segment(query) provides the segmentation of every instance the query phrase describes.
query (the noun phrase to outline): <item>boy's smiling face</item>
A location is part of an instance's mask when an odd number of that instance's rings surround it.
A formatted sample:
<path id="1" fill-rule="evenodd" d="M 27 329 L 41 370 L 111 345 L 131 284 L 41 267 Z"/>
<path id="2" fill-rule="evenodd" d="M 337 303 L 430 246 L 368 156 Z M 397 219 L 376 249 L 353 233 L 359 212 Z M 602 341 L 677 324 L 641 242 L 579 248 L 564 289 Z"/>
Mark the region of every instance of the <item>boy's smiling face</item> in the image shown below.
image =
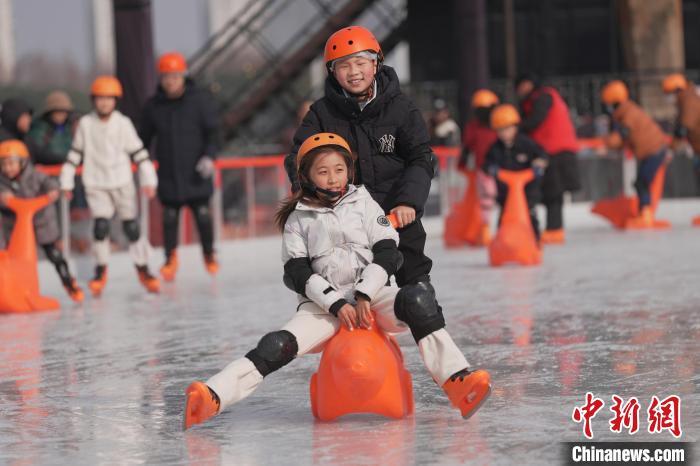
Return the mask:
<path id="1" fill-rule="evenodd" d="M 342 58 L 336 60 L 333 65 L 333 75 L 344 90 L 351 94 L 358 95 L 364 94 L 372 84 L 377 70 L 377 66 L 376 61 L 360 56 L 350 56 Z"/>

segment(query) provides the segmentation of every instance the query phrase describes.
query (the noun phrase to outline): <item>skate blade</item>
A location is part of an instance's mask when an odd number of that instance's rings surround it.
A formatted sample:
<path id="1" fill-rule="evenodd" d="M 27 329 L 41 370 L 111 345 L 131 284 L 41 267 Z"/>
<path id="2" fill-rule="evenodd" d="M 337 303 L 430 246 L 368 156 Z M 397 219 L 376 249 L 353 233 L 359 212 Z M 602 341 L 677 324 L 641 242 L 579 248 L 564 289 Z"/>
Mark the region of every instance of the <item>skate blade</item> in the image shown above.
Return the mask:
<path id="1" fill-rule="evenodd" d="M 466 420 L 473 416 L 481 407 L 488 399 L 490 396 L 492 391 L 492 387 L 490 383 L 489 384 L 486 392 L 482 398 L 478 403 L 478 404 L 474 406 L 472 410 L 471 410 L 466 414 L 461 417 Z"/>

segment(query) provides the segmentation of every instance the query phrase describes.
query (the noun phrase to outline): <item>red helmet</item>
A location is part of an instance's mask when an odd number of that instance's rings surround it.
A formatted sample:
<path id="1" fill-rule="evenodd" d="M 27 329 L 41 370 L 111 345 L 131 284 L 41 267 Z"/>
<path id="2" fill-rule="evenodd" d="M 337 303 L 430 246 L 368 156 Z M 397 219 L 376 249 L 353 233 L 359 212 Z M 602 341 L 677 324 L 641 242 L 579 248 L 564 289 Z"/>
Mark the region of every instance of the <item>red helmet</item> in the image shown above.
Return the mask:
<path id="1" fill-rule="evenodd" d="M 379 63 L 383 60 L 383 56 L 380 45 L 374 35 L 366 28 L 359 26 L 350 26 L 337 31 L 330 36 L 326 43 L 324 53 L 324 60 L 327 65 L 334 60 L 363 51 L 370 51 L 377 54 Z"/>
<path id="2" fill-rule="evenodd" d="M 157 68 L 159 74 L 174 73 L 184 73 L 188 70 L 186 61 L 183 55 L 178 52 L 169 52 L 164 54 L 159 58 Z"/>

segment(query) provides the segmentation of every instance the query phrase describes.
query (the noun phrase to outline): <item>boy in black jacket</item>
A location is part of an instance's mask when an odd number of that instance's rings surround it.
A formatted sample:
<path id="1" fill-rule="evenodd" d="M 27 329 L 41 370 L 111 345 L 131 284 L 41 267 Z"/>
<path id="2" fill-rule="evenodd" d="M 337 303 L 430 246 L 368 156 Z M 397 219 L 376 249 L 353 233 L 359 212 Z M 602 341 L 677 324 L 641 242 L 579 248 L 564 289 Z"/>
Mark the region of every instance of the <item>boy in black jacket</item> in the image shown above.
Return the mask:
<path id="1" fill-rule="evenodd" d="M 358 159 L 355 165 L 354 183 L 365 185 L 372 196 L 386 212 L 396 214 L 399 224 L 400 243 L 399 248 L 404 257 L 404 265 L 395 276 L 399 286 L 422 283 L 430 288 L 428 277 L 433 263 L 424 253 L 426 234 L 420 221 L 434 173 L 432 163 L 433 154 L 429 144 L 429 135 L 420 111 L 400 90 L 398 77 L 393 69 L 382 64 L 383 57 L 379 44 L 370 31 L 358 26 L 352 26 L 340 30 L 332 35 L 326 44 L 325 59 L 329 74 L 325 86 L 325 96 L 314 103 L 295 134 L 293 148 L 284 163 L 295 192 L 299 187 L 296 175 L 295 160 L 300 144 L 311 135 L 321 132 L 332 132 L 340 135 L 348 141 Z"/>
<path id="2" fill-rule="evenodd" d="M 508 193 L 508 187 L 496 177 L 498 169 L 517 171 L 531 169 L 535 172 L 535 178 L 525 186 L 525 193 L 527 200 L 531 222 L 536 238 L 540 239 L 539 223 L 537 217 L 535 207 L 540 202 L 542 195 L 541 179 L 548 162 L 548 157 L 542 148 L 526 135 L 518 132 L 518 125 L 520 121 L 520 116 L 516 108 L 509 104 L 502 104 L 493 110 L 491 116 L 491 126 L 497 133 L 498 139 L 491 147 L 487 153 L 483 168 L 485 172 L 496 178 L 498 191 L 497 200 L 501 208 L 501 215 Z"/>

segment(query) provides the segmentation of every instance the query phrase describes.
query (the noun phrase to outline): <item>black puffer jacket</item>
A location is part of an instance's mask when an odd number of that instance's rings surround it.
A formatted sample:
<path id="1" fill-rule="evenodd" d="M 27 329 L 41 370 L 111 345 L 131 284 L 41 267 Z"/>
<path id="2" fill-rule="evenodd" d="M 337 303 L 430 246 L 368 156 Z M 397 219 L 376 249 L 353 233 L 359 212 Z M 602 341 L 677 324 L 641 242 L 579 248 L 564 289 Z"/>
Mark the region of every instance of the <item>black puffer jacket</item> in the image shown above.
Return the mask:
<path id="1" fill-rule="evenodd" d="M 11 98 L 3 101 L 0 113 L 0 142 L 10 139 L 16 139 L 21 140 L 26 144 L 33 162 L 39 164 L 45 164 L 49 165 L 61 163 L 65 162 L 65 154 L 57 154 L 37 144 L 30 138 L 26 138 L 26 133 L 22 133 L 16 126 L 21 115 L 25 113 L 32 114 L 32 108 L 24 100 L 16 98 Z"/>
<path id="2" fill-rule="evenodd" d="M 155 138 L 155 159 L 158 163 L 158 193 L 160 200 L 168 202 L 182 202 L 210 197 L 213 192 L 213 184 L 210 178 L 202 178 L 195 169 L 199 160 L 204 156 L 215 158 L 218 147 L 218 136 L 219 122 L 213 99 L 207 91 L 196 88 L 191 80 L 187 80 L 185 93 L 178 99 L 169 99 L 159 85 L 156 94 L 145 104 L 139 134 L 146 148 L 150 148 Z"/>
<path id="3" fill-rule="evenodd" d="M 398 205 L 411 206 L 421 213 L 427 198 L 433 174 L 432 160 L 433 156 L 429 143 L 429 136 L 421 113 L 409 99 L 401 92 L 397 75 L 391 67 L 382 66 L 377 74 L 377 96 L 361 111 L 356 101 L 345 95 L 334 77 L 330 76 L 326 79 L 325 96 L 314 103 L 295 134 L 293 148 L 284 163 L 294 190 L 298 189 L 295 161 L 298 148 L 307 137 L 319 132 L 331 132 L 341 135 L 346 139 L 357 156 L 355 183 L 365 185 L 372 196 L 386 212 Z"/>

